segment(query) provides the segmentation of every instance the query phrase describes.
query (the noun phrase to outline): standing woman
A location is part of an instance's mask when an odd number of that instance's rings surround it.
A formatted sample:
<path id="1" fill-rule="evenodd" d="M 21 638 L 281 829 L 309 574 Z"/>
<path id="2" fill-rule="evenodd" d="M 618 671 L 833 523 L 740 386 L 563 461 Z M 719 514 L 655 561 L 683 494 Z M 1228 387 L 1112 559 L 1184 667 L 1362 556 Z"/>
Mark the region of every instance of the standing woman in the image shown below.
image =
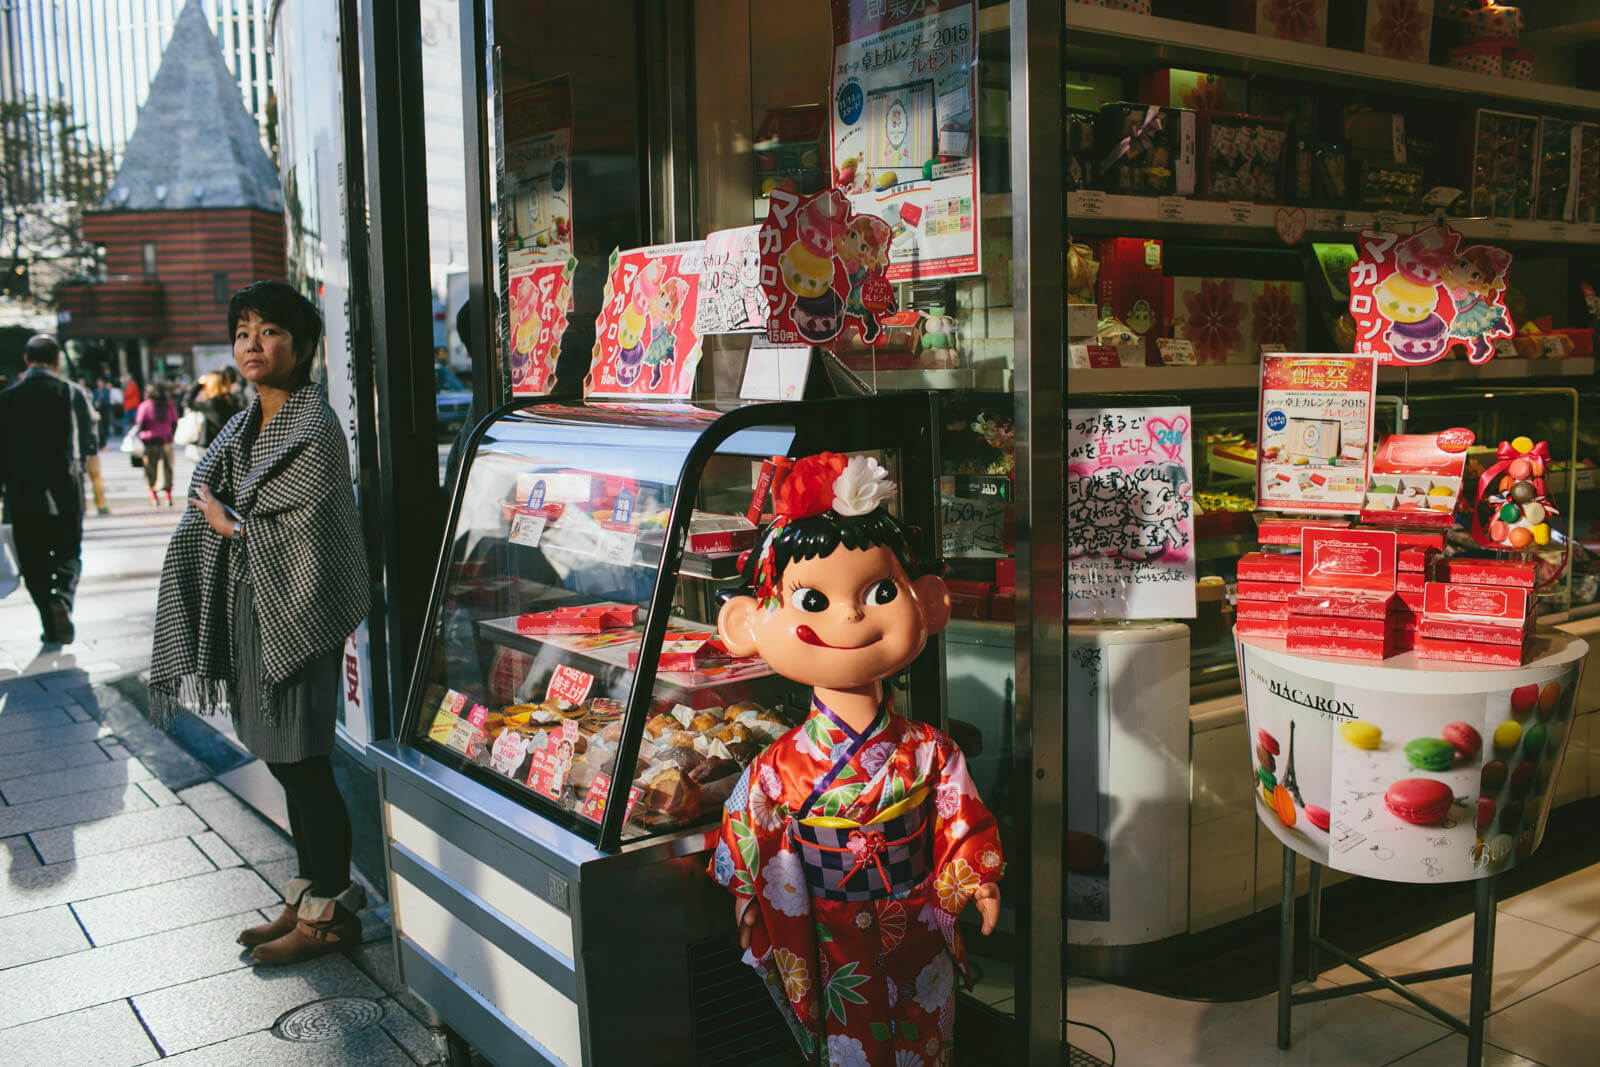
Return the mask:
<path id="1" fill-rule="evenodd" d="M 173 441 L 179 416 L 178 405 L 170 399 L 167 386 L 158 382 L 151 385 L 146 399 L 139 406 L 135 415 L 134 428 L 144 445 L 143 467 L 152 505 L 159 505 L 158 489 L 164 492 L 166 505 L 172 506 L 173 468 Z"/>
<path id="2" fill-rule="evenodd" d="M 362 890 L 350 877 L 351 827 L 331 766 L 344 641 L 368 611 L 369 579 L 352 487 L 347 442 L 320 386 L 309 383 L 312 356 L 323 325 L 313 305 L 286 283 L 259 282 L 235 294 L 227 311 L 235 362 L 258 396 L 213 441 L 193 474 L 190 502 L 169 546 L 161 577 L 150 690 L 152 719 L 165 726 L 183 709 L 200 715 L 230 710 L 240 742 L 266 764 L 285 791 L 299 871 L 284 890 L 285 909 L 274 922 L 244 930 L 239 937 L 259 963 L 286 964 L 359 945 Z"/>

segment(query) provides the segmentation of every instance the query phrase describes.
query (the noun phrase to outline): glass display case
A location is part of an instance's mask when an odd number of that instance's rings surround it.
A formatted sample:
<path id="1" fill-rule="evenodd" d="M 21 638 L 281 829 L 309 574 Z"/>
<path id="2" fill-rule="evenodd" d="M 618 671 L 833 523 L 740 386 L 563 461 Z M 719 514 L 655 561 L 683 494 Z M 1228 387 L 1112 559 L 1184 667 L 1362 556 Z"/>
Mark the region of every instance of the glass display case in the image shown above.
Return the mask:
<path id="1" fill-rule="evenodd" d="M 375 745 L 380 764 L 398 945 L 408 984 L 449 1018 L 474 1021 L 474 1042 L 493 1062 L 642 1062 L 721 1062 L 735 1050 L 780 1063 L 797 1051 L 793 1038 L 728 934 L 732 898 L 705 875 L 707 841 L 744 766 L 805 713 L 810 693 L 753 661 L 731 656 L 715 636 L 720 594 L 738 584 L 738 558 L 754 543 L 773 459 L 827 451 L 874 456 L 900 487 L 894 507 L 931 559 L 940 534 L 935 398 L 930 393 L 739 406 L 525 402 L 502 409 L 478 427 L 464 459 L 430 601 L 429 620 L 398 740 Z M 895 683 L 897 712 L 940 721 L 943 707 L 942 649 L 935 640 Z M 633 1026 L 606 1025 L 624 1003 Z"/>
<path id="2" fill-rule="evenodd" d="M 812 438 L 813 450 L 841 448 L 831 417 L 807 434 L 796 428 L 799 413 L 733 420 L 747 425 L 702 457 L 697 481 L 682 483 L 685 461 L 725 412 L 695 406 L 545 405 L 506 414 L 485 432 L 466 471 L 437 599 L 434 634 L 408 736 L 414 746 L 597 844 L 609 810 L 623 842 L 715 822 L 740 772 L 762 748 L 800 721 L 809 703 L 808 691 L 772 673 L 762 661 L 729 655 L 716 635 L 717 592 L 738 582 L 738 559 L 753 545 L 766 488 L 760 477 L 766 457 L 790 454 L 798 439 Z M 900 484 L 928 484 L 927 472 L 907 471 L 901 447 L 867 449 Z M 687 528 L 674 553 L 664 551 L 676 500 Z M 908 440 L 875 413 L 877 442 Z"/>

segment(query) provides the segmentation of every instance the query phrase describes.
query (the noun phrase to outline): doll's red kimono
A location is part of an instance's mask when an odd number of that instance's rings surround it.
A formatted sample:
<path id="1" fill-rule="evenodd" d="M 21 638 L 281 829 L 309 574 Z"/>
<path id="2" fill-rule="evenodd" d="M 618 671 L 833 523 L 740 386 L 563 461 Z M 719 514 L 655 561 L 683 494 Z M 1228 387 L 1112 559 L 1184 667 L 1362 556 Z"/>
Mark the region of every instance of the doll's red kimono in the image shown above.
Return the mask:
<path id="1" fill-rule="evenodd" d="M 987 932 L 995 925 L 1002 860 L 996 822 L 979 797 L 959 748 L 938 729 L 900 717 L 882 695 L 881 681 L 904 667 L 948 618 L 948 595 L 938 577 L 919 571 L 901 528 L 880 506 L 884 471 L 870 460 L 824 455 L 801 460 L 778 495 L 778 517 L 747 565 L 748 597 L 734 597 L 719 616 L 719 629 L 736 655 L 759 653 L 781 674 L 813 685 L 813 704 L 805 721 L 755 758 L 728 799 L 710 874 L 735 894 L 737 912 L 750 931 L 746 960 L 760 970 L 806 1053 L 829 1065 L 927 1067 L 951 1061 L 956 973 L 970 981 L 956 916 L 977 896 Z M 802 496 L 819 462 L 830 508 Z M 865 479 L 878 486 L 878 499 L 857 484 Z"/>

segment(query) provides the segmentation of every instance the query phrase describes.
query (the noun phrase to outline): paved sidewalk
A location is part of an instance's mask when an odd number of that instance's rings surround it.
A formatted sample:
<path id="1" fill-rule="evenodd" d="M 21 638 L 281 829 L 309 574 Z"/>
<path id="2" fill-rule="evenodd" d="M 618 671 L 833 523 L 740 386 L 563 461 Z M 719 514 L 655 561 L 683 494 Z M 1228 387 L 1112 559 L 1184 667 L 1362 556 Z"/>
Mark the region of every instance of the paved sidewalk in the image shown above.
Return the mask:
<path id="1" fill-rule="evenodd" d="M 234 938 L 240 929 L 279 914 L 282 888 L 293 871 L 293 847 L 281 831 L 213 779 L 211 770 L 147 722 L 122 692 L 148 667 L 159 565 L 181 508 L 151 508 L 138 472 L 114 448 L 102 454 L 111 516 L 90 515 L 85 522 L 84 572 L 74 616 L 79 640 L 64 648 L 40 645 L 38 615 L 23 589 L 0 601 L 0 1064 L 127 1067 L 159 1061 L 185 1065 L 413 1065 L 440 1061 L 433 1036 L 420 1020 L 427 1012 L 398 982 L 383 902 L 363 912 L 364 942 L 359 949 L 288 968 L 255 968 Z M 177 487 L 184 489 L 192 466 L 180 458 Z"/>

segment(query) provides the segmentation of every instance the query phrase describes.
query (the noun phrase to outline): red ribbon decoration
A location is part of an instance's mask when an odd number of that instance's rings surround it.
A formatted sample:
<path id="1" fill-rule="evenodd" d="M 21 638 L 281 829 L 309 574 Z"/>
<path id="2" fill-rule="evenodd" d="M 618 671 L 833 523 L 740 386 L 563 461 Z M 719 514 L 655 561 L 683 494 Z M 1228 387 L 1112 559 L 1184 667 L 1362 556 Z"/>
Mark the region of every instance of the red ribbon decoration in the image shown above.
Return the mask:
<path id="1" fill-rule="evenodd" d="M 1481 524 L 1481 502 L 1495 480 L 1518 458 L 1533 460 L 1538 473 L 1533 474 L 1530 478 L 1539 499 L 1549 501 L 1543 472 L 1548 469 L 1551 461 L 1548 443 L 1542 440 L 1526 452 L 1520 452 L 1508 441 L 1502 441 L 1497 448 L 1496 462 L 1484 471 L 1479 480 L 1478 491 L 1478 503 L 1473 507 L 1471 535 L 1476 542 L 1485 547 L 1506 551 L 1512 551 L 1488 537 Z M 1571 538 L 1569 534 L 1565 548 L 1562 562 L 1549 579 L 1537 585 L 1536 589 L 1543 589 L 1553 584 L 1567 568 L 1571 558 Z M 1545 503 L 1547 517 L 1561 514 L 1552 503 Z"/>

